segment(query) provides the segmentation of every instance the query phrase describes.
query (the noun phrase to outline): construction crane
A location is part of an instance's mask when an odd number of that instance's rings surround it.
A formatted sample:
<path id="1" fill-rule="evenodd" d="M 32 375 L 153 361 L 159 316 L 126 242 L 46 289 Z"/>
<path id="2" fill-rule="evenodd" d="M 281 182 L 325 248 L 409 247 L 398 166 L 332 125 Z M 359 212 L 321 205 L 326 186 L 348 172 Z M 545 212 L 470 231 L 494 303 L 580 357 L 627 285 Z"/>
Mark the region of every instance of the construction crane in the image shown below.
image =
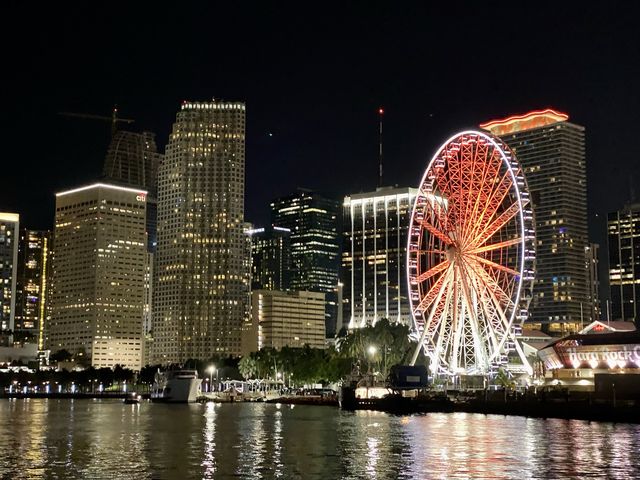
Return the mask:
<path id="1" fill-rule="evenodd" d="M 117 106 L 114 106 L 111 117 L 105 116 L 92 114 L 88 114 L 68 112 L 59 112 L 59 115 L 71 117 L 96 120 L 111 121 L 111 136 L 113 137 L 117 129 L 117 123 L 124 123 L 129 124 L 134 123 L 134 119 L 129 119 L 118 117 L 118 111 Z"/>

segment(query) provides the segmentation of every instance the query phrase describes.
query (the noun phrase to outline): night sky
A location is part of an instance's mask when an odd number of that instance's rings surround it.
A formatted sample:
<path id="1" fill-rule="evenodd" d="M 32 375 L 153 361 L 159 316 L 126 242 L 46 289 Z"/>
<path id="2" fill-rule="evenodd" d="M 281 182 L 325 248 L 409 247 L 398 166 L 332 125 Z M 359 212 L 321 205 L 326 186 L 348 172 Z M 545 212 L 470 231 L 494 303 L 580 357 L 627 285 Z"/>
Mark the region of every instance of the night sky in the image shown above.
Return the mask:
<path id="1" fill-rule="evenodd" d="M 57 112 L 66 111 L 107 115 L 116 103 L 122 116 L 137 120 L 131 129 L 155 131 L 162 152 L 181 100 L 239 99 L 247 103 L 246 219 L 260 225 L 268 221 L 268 200 L 302 186 L 336 196 L 374 189 L 377 179 L 377 107 L 385 106 L 385 183 L 415 186 L 435 149 L 451 134 L 484 121 L 551 106 L 570 115 L 570 121 L 586 126 L 590 230 L 594 240 L 603 241 L 603 214 L 620 208 L 630 197 L 631 179 L 640 182 L 640 101 L 640 39 L 637 2 L 529 2 L 530 8 L 511 2 L 438 2 L 438 6 L 391 2 L 386 6 L 364 1 L 350 4 L 237 2 L 241 7 L 204 6 L 194 2 L 150 3 L 144 7 L 106 2 L 101 10 L 89 3 L 65 10 L 61 3 L 3 7 L 3 142 L 0 199 L 0 210 L 21 213 L 24 227 L 51 228 L 54 214 L 54 192 L 95 179 L 100 173 L 110 133 L 110 123 L 61 117 Z"/>

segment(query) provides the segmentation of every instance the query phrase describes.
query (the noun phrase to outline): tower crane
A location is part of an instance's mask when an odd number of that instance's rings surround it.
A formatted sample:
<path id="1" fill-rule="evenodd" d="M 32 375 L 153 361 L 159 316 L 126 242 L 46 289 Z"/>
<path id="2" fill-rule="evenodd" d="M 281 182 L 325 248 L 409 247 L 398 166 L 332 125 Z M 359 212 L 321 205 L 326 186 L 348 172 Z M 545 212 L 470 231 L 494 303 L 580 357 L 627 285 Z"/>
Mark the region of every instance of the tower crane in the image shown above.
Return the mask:
<path id="1" fill-rule="evenodd" d="M 93 114 L 89 114 L 69 112 L 59 112 L 59 115 L 70 117 L 80 118 L 87 119 L 96 120 L 111 121 L 111 136 L 113 137 L 117 129 L 117 123 L 124 123 L 129 124 L 134 123 L 133 119 L 122 118 L 118 116 L 118 111 L 117 106 L 114 106 L 111 116 L 106 116 Z"/>

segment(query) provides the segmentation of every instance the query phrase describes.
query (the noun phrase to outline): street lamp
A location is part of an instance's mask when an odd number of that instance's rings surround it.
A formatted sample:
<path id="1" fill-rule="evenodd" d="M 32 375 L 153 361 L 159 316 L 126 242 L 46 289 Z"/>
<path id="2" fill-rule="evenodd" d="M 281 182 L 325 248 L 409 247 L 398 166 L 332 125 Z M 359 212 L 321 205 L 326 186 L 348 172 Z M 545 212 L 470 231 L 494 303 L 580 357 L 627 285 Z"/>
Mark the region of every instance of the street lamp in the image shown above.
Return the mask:
<path id="1" fill-rule="evenodd" d="M 207 372 L 210 374 L 209 385 L 209 390 L 211 393 L 212 389 L 212 381 L 213 373 L 217 371 L 215 365 L 212 365 L 207 368 Z"/>
<path id="2" fill-rule="evenodd" d="M 370 357 L 369 364 L 369 374 L 372 374 L 372 363 L 374 358 L 377 351 L 377 347 L 374 345 L 370 345 L 367 350 L 371 358 Z"/>

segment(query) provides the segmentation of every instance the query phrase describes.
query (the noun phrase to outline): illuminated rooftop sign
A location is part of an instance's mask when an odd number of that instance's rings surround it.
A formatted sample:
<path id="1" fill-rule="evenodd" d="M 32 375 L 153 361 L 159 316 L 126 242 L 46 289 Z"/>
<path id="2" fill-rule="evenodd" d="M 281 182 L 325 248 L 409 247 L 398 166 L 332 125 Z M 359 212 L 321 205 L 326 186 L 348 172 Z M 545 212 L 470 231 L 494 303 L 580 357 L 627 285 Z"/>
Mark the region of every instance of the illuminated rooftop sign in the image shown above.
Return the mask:
<path id="1" fill-rule="evenodd" d="M 13 222 L 18 222 L 19 220 L 19 214 L 12 213 L 0 212 L 0 221 Z"/>
<path id="2" fill-rule="evenodd" d="M 568 120 L 568 115 L 551 109 L 534 111 L 521 115 L 516 115 L 503 119 L 491 121 L 480 124 L 481 128 L 489 131 L 498 136 L 536 128 Z"/>
<path id="3" fill-rule="evenodd" d="M 133 193 L 137 193 L 139 198 L 136 200 L 144 201 L 148 192 L 144 190 L 131 188 L 108 184 L 100 183 L 94 184 L 82 187 L 67 191 L 56 193 L 56 197 L 67 195 L 80 192 L 91 189 L 98 188 L 103 188 L 116 190 L 129 192 Z"/>

